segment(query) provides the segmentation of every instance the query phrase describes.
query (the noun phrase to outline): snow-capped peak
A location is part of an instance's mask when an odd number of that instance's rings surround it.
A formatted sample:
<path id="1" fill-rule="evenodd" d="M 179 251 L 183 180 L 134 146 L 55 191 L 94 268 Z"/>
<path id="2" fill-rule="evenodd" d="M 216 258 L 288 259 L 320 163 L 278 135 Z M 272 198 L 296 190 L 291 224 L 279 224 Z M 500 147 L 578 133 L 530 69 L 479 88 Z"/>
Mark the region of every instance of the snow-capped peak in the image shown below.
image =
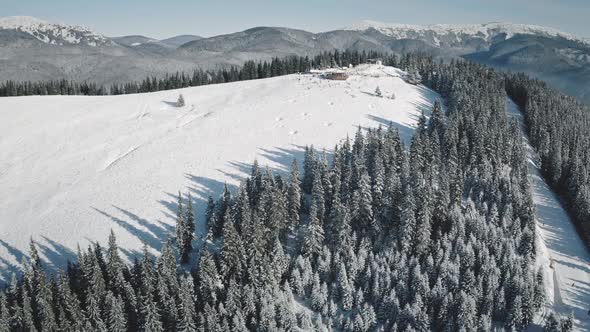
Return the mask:
<path id="1" fill-rule="evenodd" d="M 27 27 L 30 27 L 49 24 L 50 23 L 37 18 L 28 16 L 12 16 L 10 17 L 4 17 L 0 18 L 0 27 L 4 29 L 15 29 Z"/>
<path id="2" fill-rule="evenodd" d="M 465 36 L 482 38 L 488 41 L 500 34 L 505 34 L 507 39 L 515 35 L 520 34 L 530 34 L 535 35 L 566 38 L 570 40 L 585 41 L 573 35 L 552 28 L 534 25 L 519 24 L 495 22 L 482 24 L 444 24 L 422 25 L 411 25 L 405 24 L 387 23 L 369 20 L 362 20 L 342 29 L 345 30 L 364 31 L 372 28 L 386 35 L 401 39 L 407 38 L 426 37 L 430 34 L 438 45 L 438 37 L 452 35 L 458 40 Z"/>
<path id="3" fill-rule="evenodd" d="M 34 17 L 26 16 L 13 16 L 0 18 L 0 30 L 16 30 L 27 33 L 39 40 L 47 44 L 64 45 L 74 45 L 78 44 L 94 46 L 110 43 L 109 39 L 84 27 L 68 25 L 56 23 L 51 23 Z"/>

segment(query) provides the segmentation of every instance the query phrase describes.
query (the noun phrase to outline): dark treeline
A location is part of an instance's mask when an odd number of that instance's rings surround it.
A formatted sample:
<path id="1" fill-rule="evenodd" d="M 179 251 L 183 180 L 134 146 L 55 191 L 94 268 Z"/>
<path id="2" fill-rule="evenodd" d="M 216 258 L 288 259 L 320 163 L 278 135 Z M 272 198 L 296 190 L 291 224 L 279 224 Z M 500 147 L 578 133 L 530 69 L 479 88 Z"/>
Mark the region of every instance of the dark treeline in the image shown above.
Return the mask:
<path id="1" fill-rule="evenodd" d="M 586 245 L 590 248 L 590 110 L 585 106 L 572 97 L 567 96 L 547 86 L 544 82 L 532 79 L 521 74 L 508 76 L 507 81 L 507 90 L 523 111 L 531 143 L 539 153 L 542 173 L 549 184 L 563 199 Z"/>
<path id="2" fill-rule="evenodd" d="M 191 247 L 195 221 L 190 197 L 179 196 L 176 238 L 167 241 L 156 260 L 148 252 L 128 266 L 119 255 L 114 233 L 104 249 L 97 243 L 78 254 L 78 260 L 53 279 L 46 276 L 34 243 L 22 278 L 16 278 L 0 296 L 0 331 L 281 331 L 325 329 L 352 331 L 487 331 L 500 324 L 511 330 L 525 330 L 545 301 L 542 272 L 532 268 L 536 254 L 533 211 L 523 144 L 517 123 L 509 123 L 506 114 L 505 77 L 481 66 L 464 62 L 436 63 L 429 58 L 409 55 L 403 58 L 407 67 L 419 68 L 426 84 L 440 92 L 446 100 L 445 112 L 437 102 L 428 121 L 422 115 L 408 151 L 404 146 L 396 129 L 369 129 L 335 147 L 331 157 L 308 147 L 301 172 L 295 160 L 287 179 L 255 164 L 250 177 L 233 193 L 228 189 L 217 199 L 210 198 L 205 217 L 209 231 L 204 246 L 195 254 Z M 549 331 L 571 331 L 572 318 L 561 320 L 550 314 L 544 327 Z M 199 258 L 190 261 L 188 254 Z"/>
<path id="3" fill-rule="evenodd" d="M 325 52 L 314 57 L 293 56 L 282 58 L 273 58 L 270 62 L 266 61 L 261 62 L 247 61 L 240 67 L 232 66 L 228 68 L 205 71 L 201 69 L 197 69 L 190 73 L 179 72 L 159 78 L 155 77 L 148 77 L 140 82 L 131 82 L 124 84 L 114 84 L 107 88 L 93 83 L 79 82 L 64 80 L 33 82 L 24 82 L 6 81 L 0 85 L 0 96 L 56 95 L 113 95 L 151 92 L 197 86 L 273 77 L 308 71 L 313 68 L 322 68 L 363 64 L 373 58 L 383 58 L 388 65 L 397 64 L 397 59 L 395 55 L 382 54 L 373 52 L 341 51 L 336 50 L 332 52 Z"/>

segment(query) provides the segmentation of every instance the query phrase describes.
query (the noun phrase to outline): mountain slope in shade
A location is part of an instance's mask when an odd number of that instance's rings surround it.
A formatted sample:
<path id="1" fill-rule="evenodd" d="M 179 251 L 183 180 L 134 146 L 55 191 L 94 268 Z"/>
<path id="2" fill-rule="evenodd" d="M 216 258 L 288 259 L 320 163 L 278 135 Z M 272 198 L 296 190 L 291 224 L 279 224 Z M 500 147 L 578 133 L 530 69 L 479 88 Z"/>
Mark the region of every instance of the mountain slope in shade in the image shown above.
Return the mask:
<path id="1" fill-rule="evenodd" d="M 167 45 L 175 48 L 179 47 L 184 44 L 197 40 L 203 39 L 204 38 L 196 35 L 192 35 L 188 34 L 190 35 L 182 35 L 176 36 L 169 38 L 160 40 L 160 42 Z"/>
<path id="2" fill-rule="evenodd" d="M 121 45 L 134 47 L 137 46 L 148 43 L 156 43 L 160 42 L 156 39 L 140 35 L 131 35 L 129 36 L 113 37 L 112 40 Z"/>
<path id="3" fill-rule="evenodd" d="M 314 48 L 313 34 L 302 30 L 274 27 L 257 27 L 240 32 L 197 40 L 182 45 L 181 49 L 185 51 L 196 52 L 200 51 L 219 52 L 277 52 L 286 53 L 284 52 L 296 53 L 300 51 L 307 51 Z"/>
<path id="4" fill-rule="evenodd" d="M 31 236 L 37 241 L 43 256 L 55 266 L 63 267 L 68 259 L 74 259 L 78 243 L 84 248 L 89 240 L 105 243 L 111 229 L 115 230 L 122 252 L 132 255 L 141 250 L 144 242 L 152 250 L 159 250 L 161 244 L 173 231 L 177 190 L 190 191 L 195 200 L 196 216 L 203 217 L 207 197 L 221 195 L 225 183 L 233 187 L 250 172 L 250 165 L 255 160 L 279 172 L 285 171 L 296 157 L 302 163 L 304 146 L 312 144 L 319 150 L 330 149 L 347 135 L 352 136 L 358 128 L 394 125 L 408 143 L 419 114 L 431 108 L 438 95 L 425 87 L 406 84 L 400 77 L 404 73 L 396 68 L 369 65 L 356 67 L 347 81 L 329 81 L 310 75 L 295 75 L 142 94 L 98 97 L 56 96 L 0 98 L 0 235 L 0 279 L 6 280 L 26 253 Z M 395 99 L 374 97 L 372 93 L 378 85 L 385 96 L 397 95 Z M 180 109 L 174 106 L 180 92 L 184 95 L 186 106 Z M 199 219 L 198 232 L 204 231 L 204 220 Z"/>
<path id="5" fill-rule="evenodd" d="M 590 104 L 590 45 L 584 43 L 563 38 L 554 38 L 539 36 L 518 35 L 512 38 L 493 44 L 488 50 L 464 55 L 466 59 L 486 64 L 496 68 L 518 72 L 523 72 L 546 81 L 555 87 L 564 92 L 577 97 Z"/>

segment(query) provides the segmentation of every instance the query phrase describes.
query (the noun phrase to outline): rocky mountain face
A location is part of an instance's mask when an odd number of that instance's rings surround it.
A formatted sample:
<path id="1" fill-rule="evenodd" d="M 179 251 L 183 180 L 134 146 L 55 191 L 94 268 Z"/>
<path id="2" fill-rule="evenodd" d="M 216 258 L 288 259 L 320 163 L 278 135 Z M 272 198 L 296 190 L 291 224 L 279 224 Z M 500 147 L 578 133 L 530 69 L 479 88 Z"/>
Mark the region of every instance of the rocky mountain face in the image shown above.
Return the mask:
<path id="1" fill-rule="evenodd" d="M 51 23 L 31 17 L 21 16 L 12 17 L 0 18 L 0 30 L 6 30 L 25 34 L 31 36 L 41 42 L 47 44 L 63 46 L 74 45 L 97 47 L 113 44 L 111 40 L 84 27 L 66 25 L 62 24 Z"/>
<path id="2" fill-rule="evenodd" d="M 43 80 L 61 78 L 92 81 L 102 84 L 120 83 L 141 79 L 148 75 L 162 75 L 171 72 L 240 64 L 247 60 L 267 60 L 275 56 L 300 55 L 311 55 L 335 49 L 372 50 L 383 52 L 422 52 L 446 59 L 461 57 L 488 64 L 500 69 L 522 71 L 545 80 L 556 87 L 590 103 L 590 42 L 556 30 L 539 26 L 499 23 L 464 25 L 435 25 L 425 26 L 390 24 L 371 21 L 362 21 L 341 29 L 319 33 L 279 27 L 258 27 L 235 33 L 205 38 L 192 35 L 183 35 L 161 40 L 142 36 L 106 37 L 85 28 L 51 23 L 28 17 L 0 18 L 0 72 L 2 79 L 25 80 Z"/>
<path id="3" fill-rule="evenodd" d="M 517 35 L 530 35 L 550 37 L 559 37 L 571 40 L 579 40 L 574 36 L 555 29 L 540 26 L 519 24 L 503 23 L 470 24 L 456 25 L 448 24 L 422 25 L 412 25 L 385 23 L 367 20 L 356 23 L 342 30 L 360 31 L 375 30 L 385 35 L 397 40 L 402 39 L 416 39 L 424 41 L 434 46 L 443 48 L 462 47 L 466 45 L 473 46 L 484 44 L 491 44 L 500 40 L 509 39 Z"/>

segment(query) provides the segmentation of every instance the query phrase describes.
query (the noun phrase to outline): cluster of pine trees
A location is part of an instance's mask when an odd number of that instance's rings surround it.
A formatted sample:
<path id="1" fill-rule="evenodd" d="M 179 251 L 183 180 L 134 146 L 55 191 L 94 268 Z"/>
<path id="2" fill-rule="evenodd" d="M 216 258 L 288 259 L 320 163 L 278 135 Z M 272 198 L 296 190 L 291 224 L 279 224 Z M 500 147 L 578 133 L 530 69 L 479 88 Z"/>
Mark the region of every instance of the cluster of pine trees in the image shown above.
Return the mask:
<path id="1" fill-rule="evenodd" d="M 588 107 L 578 102 L 575 98 L 567 96 L 547 86 L 544 82 L 532 79 L 521 74 L 507 76 L 507 90 L 523 111 L 531 143 L 539 153 L 542 173 L 549 184 L 564 200 L 582 237 L 590 247 L 590 111 Z"/>
<path id="2" fill-rule="evenodd" d="M 0 84 L 0 97 L 13 96 L 46 95 L 105 95 L 109 94 L 109 90 L 94 83 L 89 83 L 85 82 L 81 83 L 73 81 L 63 80 L 53 80 L 51 81 L 44 81 L 34 82 L 28 81 L 22 82 L 10 81 L 6 81 Z"/>
<path id="3" fill-rule="evenodd" d="M 218 199 L 210 198 L 205 218 L 210 232 L 193 265 L 189 259 L 194 229 L 191 200 L 179 196 L 176 237 L 165 244 L 160 256 L 155 260 L 147 251 L 130 266 L 123 263 L 113 234 L 105 250 L 98 243 L 78 253 L 78 260 L 54 278 L 46 276 L 34 244 L 22 278 L 16 278 L 0 296 L 0 331 L 66 330 L 71 331 L 279 331 L 326 329 L 349 331 L 490 331 L 493 325 L 502 325 L 511 330 L 524 330 L 544 303 L 543 273 L 532 268 L 536 254 L 533 209 L 523 143 L 516 123 L 509 123 L 506 114 L 505 77 L 481 66 L 463 62 L 439 64 L 426 57 L 408 56 L 401 59 L 406 68 L 417 68 L 427 84 L 446 98 L 445 110 L 436 102 L 429 121 L 422 115 L 408 151 L 395 128 L 359 130 L 353 140 L 345 139 L 330 155 L 307 148 L 302 171 L 295 160 L 288 179 L 254 164 L 251 175 L 234 194 L 227 187 Z M 547 329 L 571 331 L 571 318 L 561 321 L 549 315 Z"/>
<path id="4" fill-rule="evenodd" d="M 391 65 L 397 63 L 396 56 L 372 52 L 342 51 L 336 50 L 332 52 L 324 52 L 313 57 L 293 56 L 282 58 L 275 57 L 270 61 L 257 62 L 253 61 L 247 61 L 240 67 L 233 66 L 217 70 L 207 70 L 197 69 L 191 73 L 178 72 L 174 74 L 169 74 L 162 78 L 148 77 L 139 82 L 131 82 L 123 84 L 113 84 L 108 88 L 100 86 L 94 83 L 79 82 L 64 80 L 55 81 L 25 82 L 6 81 L 0 85 L 0 96 L 57 95 L 117 95 L 159 91 L 205 85 L 273 77 L 308 71 L 313 68 L 325 68 L 339 66 L 357 65 L 368 61 L 368 59 L 383 58 Z"/>

